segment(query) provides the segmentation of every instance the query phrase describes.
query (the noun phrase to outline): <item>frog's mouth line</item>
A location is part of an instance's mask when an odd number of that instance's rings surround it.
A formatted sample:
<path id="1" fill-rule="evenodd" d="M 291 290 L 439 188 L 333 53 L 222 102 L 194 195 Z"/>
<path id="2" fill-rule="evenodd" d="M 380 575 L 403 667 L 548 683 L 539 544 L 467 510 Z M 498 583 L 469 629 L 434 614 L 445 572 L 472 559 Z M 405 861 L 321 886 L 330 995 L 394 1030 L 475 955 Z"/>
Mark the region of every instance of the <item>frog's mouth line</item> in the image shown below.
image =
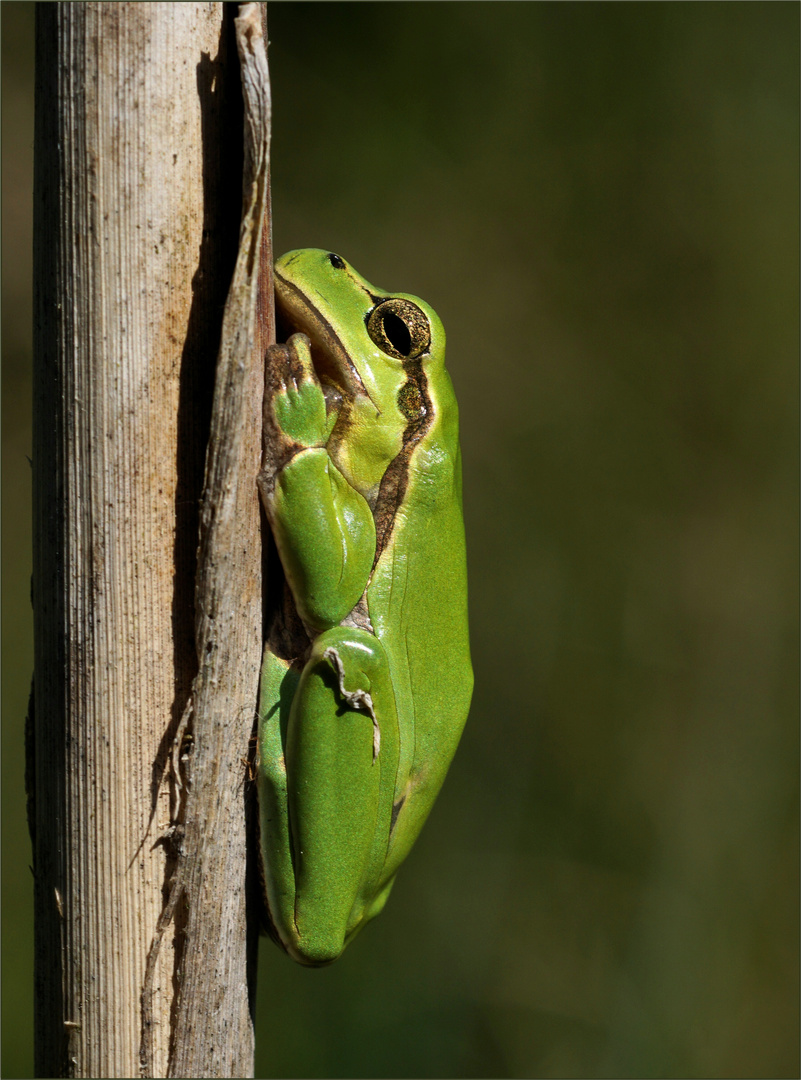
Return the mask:
<path id="1" fill-rule="evenodd" d="M 330 380 L 345 394 L 352 398 L 359 394 L 373 400 L 335 330 L 318 308 L 311 303 L 306 295 L 277 271 L 275 277 L 276 300 L 280 314 L 293 330 L 306 334 L 311 341 L 314 366 L 321 380 Z"/>
<path id="2" fill-rule="evenodd" d="M 314 367 L 322 382 L 329 380 L 351 400 L 360 393 L 369 399 L 380 416 L 381 411 L 369 393 L 335 330 L 319 310 L 298 287 L 276 272 L 276 298 L 280 314 L 289 327 L 307 335 L 311 342 Z M 404 432 L 402 447 L 386 468 L 375 497 L 369 500 L 376 526 L 376 549 L 373 566 L 375 568 L 392 535 L 396 516 L 405 496 L 408 483 L 411 458 L 414 450 L 433 422 L 433 411 L 426 379 L 419 359 L 409 359 L 404 362 L 408 382 L 415 383 L 422 406 L 418 416 L 408 419 Z M 379 298 L 367 293 L 374 304 L 380 302 Z"/>

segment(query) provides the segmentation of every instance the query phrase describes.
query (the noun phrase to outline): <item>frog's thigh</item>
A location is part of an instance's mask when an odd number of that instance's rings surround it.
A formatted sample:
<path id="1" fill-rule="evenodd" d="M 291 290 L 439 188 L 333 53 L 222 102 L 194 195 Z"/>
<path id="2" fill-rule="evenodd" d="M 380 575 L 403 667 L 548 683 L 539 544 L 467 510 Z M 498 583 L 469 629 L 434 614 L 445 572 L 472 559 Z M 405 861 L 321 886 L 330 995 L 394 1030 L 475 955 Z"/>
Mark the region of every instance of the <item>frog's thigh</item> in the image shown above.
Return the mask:
<path id="1" fill-rule="evenodd" d="M 398 729 L 394 698 L 385 651 L 374 635 L 351 627 L 337 627 L 317 637 L 299 684 L 290 713 L 287 747 L 288 801 L 295 869 L 296 904 L 295 909 L 296 947 L 306 963 L 324 963 L 338 957 L 349 933 L 358 927 L 375 896 L 387 851 L 398 762 Z"/>
<path id="2" fill-rule="evenodd" d="M 349 485 L 323 448 L 310 448 L 296 455 L 278 474 L 271 500 L 271 521 L 281 557 L 300 614 L 307 623 L 317 629 L 325 629 L 341 621 L 352 609 L 362 595 L 372 566 L 376 541 L 374 519 L 365 498 Z"/>

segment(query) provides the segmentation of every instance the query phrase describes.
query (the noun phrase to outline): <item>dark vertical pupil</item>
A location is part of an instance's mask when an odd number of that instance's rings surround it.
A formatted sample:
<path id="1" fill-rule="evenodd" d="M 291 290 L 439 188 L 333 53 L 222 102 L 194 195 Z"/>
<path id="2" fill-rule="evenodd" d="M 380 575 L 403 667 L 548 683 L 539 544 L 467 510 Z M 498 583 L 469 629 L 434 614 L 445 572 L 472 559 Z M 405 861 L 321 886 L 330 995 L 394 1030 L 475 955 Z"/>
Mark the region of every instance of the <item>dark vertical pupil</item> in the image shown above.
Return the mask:
<path id="1" fill-rule="evenodd" d="M 329 253 L 328 257 L 331 264 L 334 268 L 339 269 L 345 269 L 345 263 L 343 259 L 337 255 L 333 253 Z"/>
<path id="2" fill-rule="evenodd" d="M 388 311 L 384 316 L 383 321 L 384 331 L 388 340 L 395 350 L 403 356 L 408 356 L 411 351 L 412 343 L 409 330 L 405 322 L 398 315 Z"/>

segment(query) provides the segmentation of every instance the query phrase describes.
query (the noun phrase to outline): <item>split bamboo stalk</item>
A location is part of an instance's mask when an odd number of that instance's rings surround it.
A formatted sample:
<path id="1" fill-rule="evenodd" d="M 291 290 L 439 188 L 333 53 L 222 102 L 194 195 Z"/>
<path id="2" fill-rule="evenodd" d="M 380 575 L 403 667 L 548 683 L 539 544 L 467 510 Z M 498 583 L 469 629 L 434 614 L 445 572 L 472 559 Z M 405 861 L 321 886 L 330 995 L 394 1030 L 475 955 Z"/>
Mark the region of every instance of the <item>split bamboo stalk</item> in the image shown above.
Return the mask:
<path id="1" fill-rule="evenodd" d="M 246 973 L 244 770 L 256 696 L 261 629 L 260 528 L 255 480 L 259 449 L 262 324 L 242 328 L 229 377 L 238 406 L 236 445 L 231 452 L 231 410 L 212 397 L 226 297 L 236 266 L 242 203 L 242 104 L 232 20 L 221 3 L 62 3 L 38 5 L 35 170 L 34 578 L 35 670 L 31 733 L 31 823 L 34 836 L 36 1072 L 44 1076 L 252 1075 L 253 1040 Z M 199 508 L 210 429 L 219 465 L 206 492 L 197 621 L 195 617 Z M 259 311 L 264 319 L 270 284 L 256 273 Z M 267 230 L 254 250 L 262 269 L 270 257 Z M 250 11 L 250 42 L 258 40 L 258 10 Z M 192 949 L 214 958 L 203 972 Z M 202 709 L 196 716 L 189 703 L 200 694 Z"/>

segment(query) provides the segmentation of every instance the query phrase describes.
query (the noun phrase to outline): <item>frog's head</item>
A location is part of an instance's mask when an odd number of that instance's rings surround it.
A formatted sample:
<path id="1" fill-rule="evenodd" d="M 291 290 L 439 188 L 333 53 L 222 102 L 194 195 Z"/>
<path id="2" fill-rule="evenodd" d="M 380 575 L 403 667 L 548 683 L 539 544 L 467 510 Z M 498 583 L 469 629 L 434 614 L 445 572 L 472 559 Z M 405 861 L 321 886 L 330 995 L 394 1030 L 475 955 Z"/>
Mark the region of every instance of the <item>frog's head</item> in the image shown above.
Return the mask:
<path id="1" fill-rule="evenodd" d="M 279 316 L 288 329 L 306 334 L 311 340 L 313 361 L 319 380 L 342 403 L 328 449 L 351 484 L 371 500 L 387 467 L 409 440 L 433 423 L 433 403 L 427 388 L 444 366 L 445 336 L 441 322 L 431 307 L 413 295 L 387 293 L 370 285 L 339 255 L 320 249 L 301 249 L 282 256 L 275 265 L 276 293 Z"/>

